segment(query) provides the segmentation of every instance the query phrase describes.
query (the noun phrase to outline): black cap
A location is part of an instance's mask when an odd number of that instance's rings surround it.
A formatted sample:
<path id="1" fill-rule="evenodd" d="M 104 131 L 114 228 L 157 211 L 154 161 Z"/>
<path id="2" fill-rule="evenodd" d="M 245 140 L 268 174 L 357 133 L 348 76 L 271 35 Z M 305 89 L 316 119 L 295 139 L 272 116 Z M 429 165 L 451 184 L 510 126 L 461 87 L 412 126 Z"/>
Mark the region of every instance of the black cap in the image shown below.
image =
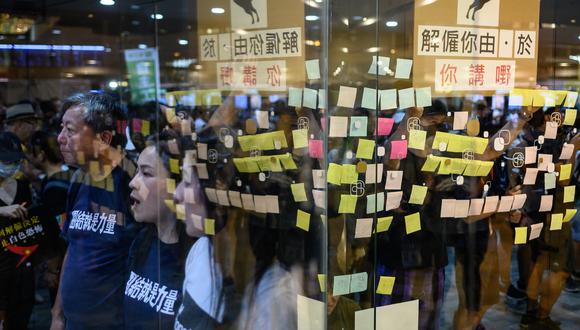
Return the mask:
<path id="1" fill-rule="evenodd" d="M 0 161 L 7 162 L 15 162 L 25 158 L 22 150 L 21 143 L 17 136 L 12 133 L 8 132 L 2 132 L 0 135 Z"/>
<path id="2" fill-rule="evenodd" d="M 31 104 L 25 103 L 17 104 L 8 108 L 6 111 L 6 121 L 8 122 L 16 120 L 27 119 L 38 119 L 38 118 Z"/>

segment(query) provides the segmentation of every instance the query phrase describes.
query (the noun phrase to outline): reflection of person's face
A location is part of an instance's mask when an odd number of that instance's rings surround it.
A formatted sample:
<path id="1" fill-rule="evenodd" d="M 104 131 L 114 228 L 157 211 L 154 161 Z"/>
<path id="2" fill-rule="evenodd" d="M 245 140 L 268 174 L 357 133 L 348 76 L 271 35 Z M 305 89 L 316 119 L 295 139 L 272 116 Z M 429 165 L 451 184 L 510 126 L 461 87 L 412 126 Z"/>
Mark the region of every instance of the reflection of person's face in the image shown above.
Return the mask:
<path id="1" fill-rule="evenodd" d="M 162 164 L 154 146 L 149 146 L 143 150 L 139 157 L 137 164 L 137 173 L 128 185 L 132 190 L 130 195 L 131 199 L 131 209 L 136 221 L 147 223 L 156 223 L 161 216 L 165 215 L 170 211 L 164 201 L 173 198 L 167 191 L 166 179 L 170 176 L 167 170 Z"/>
<path id="2" fill-rule="evenodd" d="M 62 129 L 58 137 L 59 146 L 65 162 L 70 165 L 79 165 L 79 158 L 91 157 L 93 150 L 93 143 L 96 137 L 92 129 L 84 123 L 83 115 L 84 109 L 80 106 L 75 106 L 68 109 L 63 116 L 62 121 Z"/>
<path id="3" fill-rule="evenodd" d="M 183 166 L 183 179 L 177 186 L 174 195 L 174 200 L 176 204 L 184 204 L 185 208 L 185 225 L 187 235 L 191 237 L 199 237 L 203 235 L 203 222 L 207 213 L 205 206 L 203 193 L 198 179 L 195 172 L 191 166 Z"/>
<path id="4" fill-rule="evenodd" d="M 28 142 L 34 133 L 38 128 L 38 121 L 34 119 L 25 119 L 18 121 L 15 129 L 15 130 L 19 137 L 21 141 L 21 142 L 26 143 Z"/>

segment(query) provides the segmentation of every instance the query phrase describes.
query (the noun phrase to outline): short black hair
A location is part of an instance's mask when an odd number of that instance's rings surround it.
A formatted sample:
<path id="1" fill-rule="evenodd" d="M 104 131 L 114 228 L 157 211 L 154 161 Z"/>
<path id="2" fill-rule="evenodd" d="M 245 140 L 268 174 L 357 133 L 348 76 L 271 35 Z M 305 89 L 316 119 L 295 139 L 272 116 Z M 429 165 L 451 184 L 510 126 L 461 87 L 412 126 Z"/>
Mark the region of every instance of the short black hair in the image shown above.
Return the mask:
<path id="1" fill-rule="evenodd" d="M 76 106 L 81 106 L 85 109 L 84 114 L 84 120 L 85 124 L 92 128 L 95 133 L 101 133 L 105 131 L 113 131 L 113 138 L 110 146 L 115 147 L 119 146 L 124 147 L 127 141 L 124 131 L 116 131 L 118 127 L 126 127 L 126 116 L 119 102 L 112 96 L 102 92 L 90 92 L 77 94 L 70 97 L 65 100 L 62 107 L 63 113 L 70 108 Z M 124 122 L 125 124 L 119 125 L 120 122 Z"/>
<path id="2" fill-rule="evenodd" d="M 50 163 L 55 164 L 61 163 L 63 161 L 62 156 L 59 149 L 59 145 L 57 139 L 57 135 L 43 130 L 34 133 L 31 139 L 31 150 L 34 156 L 37 156 L 40 152 L 44 152 L 47 159 Z"/>

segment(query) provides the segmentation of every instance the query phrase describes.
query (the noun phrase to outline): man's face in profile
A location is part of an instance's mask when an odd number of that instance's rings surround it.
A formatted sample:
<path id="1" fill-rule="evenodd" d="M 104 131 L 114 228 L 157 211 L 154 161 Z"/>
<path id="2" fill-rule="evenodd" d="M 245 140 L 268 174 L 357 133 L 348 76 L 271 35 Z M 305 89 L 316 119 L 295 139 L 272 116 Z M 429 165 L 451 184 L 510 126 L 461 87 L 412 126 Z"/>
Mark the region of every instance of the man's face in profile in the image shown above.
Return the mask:
<path id="1" fill-rule="evenodd" d="M 76 166 L 83 165 L 87 159 L 92 159 L 94 155 L 92 155 L 93 151 L 93 142 L 97 139 L 92 129 L 85 124 L 83 115 L 85 109 L 81 106 L 74 106 L 68 109 L 67 109 L 62 119 L 62 129 L 58 137 L 59 146 L 64 160 L 67 164 Z"/>

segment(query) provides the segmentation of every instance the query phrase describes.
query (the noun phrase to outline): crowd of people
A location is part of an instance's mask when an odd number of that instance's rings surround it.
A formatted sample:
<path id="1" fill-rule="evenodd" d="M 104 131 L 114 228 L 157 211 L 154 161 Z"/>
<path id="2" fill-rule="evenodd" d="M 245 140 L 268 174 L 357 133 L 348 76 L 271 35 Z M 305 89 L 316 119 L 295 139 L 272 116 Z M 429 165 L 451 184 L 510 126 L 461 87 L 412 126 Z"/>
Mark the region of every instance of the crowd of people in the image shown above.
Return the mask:
<path id="1" fill-rule="evenodd" d="M 400 203 L 391 208 L 376 208 L 375 217 L 393 216 L 390 227 L 362 240 L 355 233 L 357 219 L 366 215 L 366 198 L 359 198 L 355 214 L 339 213 L 340 194 L 353 188 L 324 182 L 328 203 L 325 210 L 312 197 L 314 170 L 326 170 L 328 162 L 350 165 L 360 161 L 347 156 L 357 143 L 329 138 L 327 153 L 320 162 L 306 151 L 293 147 L 292 130 L 298 128 L 298 117 L 309 119 L 308 136 L 323 137 L 319 114 L 303 109 L 290 109 L 280 100 L 268 105 L 269 127 L 251 125 L 253 112 L 236 111 L 230 99 L 213 108 L 171 107 L 156 103 L 125 107 L 115 97 L 101 92 L 90 92 L 47 103 L 41 112 L 35 103 L 23 102 L 6 108 L 0 138 L 0 238 L 2 245 L 0 268 L 0 321 L 4 329 L 27 329 L 35 301 L 35 290 L 40 280 L 49 290 L 52 309 L 51 329 L 294 329 L 298 327 L 297 295 L 302 295 L 326 302 L 328 329 L 353 329 L 357 310 L 419 299 L 419 328 L 439 329 L 449 280 L 446 269 L 453 268 L 459 301 L 452 323 L 454 329 L 485 329 L 482 320 L 486 312 L 502 298 L 509 309 L 521 315 L 521 327 L 532 329 L 559 329 L 559 324 L 549 316 L 563 289 L 580 293 L 580 219 L 577 215 L 558 230 L 549 230 L 551 213 L 562 213 L 580 206 L 576 200 L 562 203 L 563 187 L 580 185 L 578 118 L 575 124 L 558 128 L 557 138 L 537 142 L 559 108 L 490 111 L 487 103 L 462 103 L 492 140 L 501 135 L 506 148 L 487 147 L 479 159 L 495 162 L 487 177 L 465 176 L 460 184 L 456 177 L 423 170 L 429 155 L 449 156 L 454 154 L 431 147 L 437 132 L 452 132 L 448 114 L 457 110 L 437 99 L 431 107 L 408 109 L 390 134 L 377 140 L 388 156 L 393 141 L 409 135 L 408 119 L 414 117 L 427 136 L 425 149 L 410 149 L 403 159 L 376 158 L 383 168 L 376 175 L 374 186 L 366 185 L 367 191 L 390 191 L 382 179 L 387 171 L 403 171 Z M 232 136 L 259 132 L 284 131 L 295 171 L 263 170 L 259 173 L 240 173 L 231 159 L 248 155 L 225 141 Z M 455 219 L 441 218 L 443 199 L 478 199 L 490 196 L 511 196 L 527 194 L 525 206 L 508 212 L 488 212 Z M 533 184 L 522 182 L 527 169 L 539 166 L 516 164 L 514 154 L 533 146 L 552 156 L 555 172 L 570 164 L 570 176 L 549 187 L 540 174 Z M 368 290 L 350 296 L 334 295 L 334 275 L 368 272 Z M 515 228 L 545 223 L 539 238 L 514 245 Z M 278 205 L 257 207 L 239 195 L 278 196 Z M 395 276 L 391 294 L 374 294 L 380 276 Z M 410 197 L 414 184 L 428 187 L 423 203 L 411 203 Z M 420 231 L 408 234 L 405 216 L 420 213 Z M 307 229 L 297 227 L 296 210 L 312 214 Z M 549 192 L 555 198 L 549 213 L 540 210 L 540 199 Z M 304 182 L 306 197 L 298 201 L 290 186 Z M 564 144 L 574 146 L 570 157 L 561 157 Z M 358 108 L 354 111 L 373 120 L 374 113 Z M 261 155 L 276 155 L 279 151 L 270 149 Z M 256 211 L 263 208 L 276 210 L 268 213 Z M 215 196 L 215 190 L 228 194 Z"/>

